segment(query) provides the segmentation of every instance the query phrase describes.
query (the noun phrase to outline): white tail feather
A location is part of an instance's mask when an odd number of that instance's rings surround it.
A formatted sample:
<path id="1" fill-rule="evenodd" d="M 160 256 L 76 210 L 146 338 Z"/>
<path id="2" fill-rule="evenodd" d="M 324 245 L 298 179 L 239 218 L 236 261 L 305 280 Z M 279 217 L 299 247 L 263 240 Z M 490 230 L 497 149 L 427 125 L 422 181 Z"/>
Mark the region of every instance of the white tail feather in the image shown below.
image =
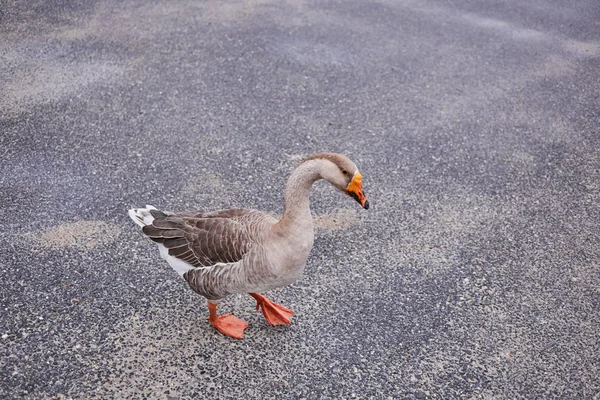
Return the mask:
<path id="1" fill-rule="evenodd" d="M 168 249 L 163 244 L 157 243 L 161 255 L 178 274 L 183 277 L 186 272 L 194 268 L 193 266 L 168 254 Z M 128 210 L 128 214 L 133 221 L 138 225 L 142 227 L 152 224 L 154 217 L 151 215 L 150 210 L 156 210 L 156 208 L 150 205 L 146 205 L 146 208 L 132 209 Z"/>
<path id="2" fill-rule="evenodd" d="M 156 210 L 156 208 L 150 205 L 146 205 L 146 208 L 132 209 L 128 210 L 128 214 L 133 221 L 137 224 L 142 227 L 147 225 L 151 225 L 154 218 L 150 213 L 150 210 Z"/>

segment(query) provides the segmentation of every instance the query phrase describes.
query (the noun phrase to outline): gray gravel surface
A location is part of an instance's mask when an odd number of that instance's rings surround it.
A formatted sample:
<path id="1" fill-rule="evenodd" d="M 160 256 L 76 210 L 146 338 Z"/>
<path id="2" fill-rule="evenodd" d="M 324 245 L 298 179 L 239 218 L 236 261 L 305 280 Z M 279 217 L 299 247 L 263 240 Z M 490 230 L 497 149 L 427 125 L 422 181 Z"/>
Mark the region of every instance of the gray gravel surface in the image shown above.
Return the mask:
<path id="1" fill-rule="evenodd" d="M 600 4 L 595 0 L 517 0 L 295 1 L 4 1 L 0 2 L 0 388 L 1 398 L 271 398 L 600 399 L 600 39 Z M 162 260 L 125 213 L 129 207 L 151 204 L 166 210 L 211 210 L 238 205 L 282 213 L 282 188 L 292 168 L 304 156 L 323 150 L 345 153 L 359 165 L 372 209 L 366 211 L 322 182 L 313 189 L 312 207 L 319 229 L 303 280 L 267 295 L 297 312 L 290 327 L 268 327 L 249 296 L 232 297 L 219 307 L 250 322 L 243 342 L 224 337 L 207 324 L 205 303 Z"/>

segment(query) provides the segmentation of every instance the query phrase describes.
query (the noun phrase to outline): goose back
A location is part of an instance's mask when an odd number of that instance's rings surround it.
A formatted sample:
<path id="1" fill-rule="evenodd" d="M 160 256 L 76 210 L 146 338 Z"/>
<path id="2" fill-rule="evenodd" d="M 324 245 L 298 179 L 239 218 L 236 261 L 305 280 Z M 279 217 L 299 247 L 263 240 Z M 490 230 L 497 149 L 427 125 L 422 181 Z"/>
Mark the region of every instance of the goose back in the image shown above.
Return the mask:
<path id="1" fill-rule="evenodd" d="M 150 210 L 154 218 L 151 225 L 143 226 L 143 232 L 152 240 L 163 245 L 168 250 L 168 254 L 198 268 L 209 267 L 219 263 L 234 263 L 240 261 L 251 247 L 261 242 L 268 227 L 277 222 L 273 217 L 260 211 L 244 209 L 232 209 L 206 213 L 167 213 L 156 210 Z"/>

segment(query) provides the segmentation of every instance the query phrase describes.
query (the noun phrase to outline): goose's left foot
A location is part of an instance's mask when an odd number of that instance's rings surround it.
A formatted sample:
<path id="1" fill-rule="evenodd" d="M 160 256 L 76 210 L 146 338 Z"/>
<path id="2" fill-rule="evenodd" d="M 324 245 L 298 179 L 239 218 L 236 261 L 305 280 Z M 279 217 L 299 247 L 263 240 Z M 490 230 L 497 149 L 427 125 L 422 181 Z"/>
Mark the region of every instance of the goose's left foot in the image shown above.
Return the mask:
<path id="1" fill-rule="evenodd" d="M 244 331 L 248 326 L 248 323 L 238 318 L 231 314 L 227 314 L 219 316 L 216 311 L 217 305 L 208 301 L 209 315 L 208 319 L 210 324 L 222 333 L 233 338 L 239 339 L 243 339 Z"/>
<path id="2" fill-rule="evenodd" d="M 267 321 L 271 325 L 285 325 L 290 324 L 290 317 L 295 314 L 293 311 L 283 306 L 270 301 L 270 300 L 263 296 L 257 293 L 248 293 L 257 300 L 256 309 L 262 308 L 263 315 Z"/>

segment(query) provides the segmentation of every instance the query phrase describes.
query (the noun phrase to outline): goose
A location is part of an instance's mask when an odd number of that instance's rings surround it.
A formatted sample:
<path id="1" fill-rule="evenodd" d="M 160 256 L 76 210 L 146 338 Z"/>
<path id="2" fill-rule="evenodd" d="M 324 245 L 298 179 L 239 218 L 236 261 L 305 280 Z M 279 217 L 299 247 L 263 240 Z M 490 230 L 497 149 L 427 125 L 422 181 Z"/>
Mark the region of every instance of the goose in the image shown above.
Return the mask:
<path id="1" fill-rule="evenodd" d="M 256 311 L 260 308 L 265 319 L 271 325 L 289 325 L 293 311 L 268 299 L 259 293 L 291 284 L 301 277 L 314 241 L 313 221 L 309 205 L 309 196 L 312 185 L 321 179 L 353 198 L 366 210 L 370 207 L 362 188 L 362 176 L 353 162 L 344 155 L 332 153 L 319 153 L 302 160 L 292 172 L 285 187 L 283 216 L 279 219 L 261 211 L 237 208 L 208 212 L 199 211 L 174 213 L 159 210 L 149 204 L 144 208 L 130 209 L 128 213 L 132 220 L 141 227 L 144 234 L 158 245 L 161 257 L 183 278 L 196 293 L 206 298 L 208 303 L 209 323 L 220 332 L 233 338 L 242 339 L 248 323 L 232 314 L 218 315 L 216 306 L 227 296 L 238 293 L 247 293 L 256 300 Z"/>

